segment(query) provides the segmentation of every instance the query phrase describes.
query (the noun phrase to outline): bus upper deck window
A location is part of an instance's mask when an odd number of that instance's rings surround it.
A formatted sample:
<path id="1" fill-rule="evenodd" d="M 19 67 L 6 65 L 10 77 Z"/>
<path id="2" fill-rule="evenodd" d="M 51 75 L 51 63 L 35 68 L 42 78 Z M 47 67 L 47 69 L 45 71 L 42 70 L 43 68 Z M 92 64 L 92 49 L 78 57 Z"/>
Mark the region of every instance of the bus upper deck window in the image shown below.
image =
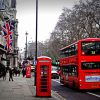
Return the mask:
<path id="1" fill-rule="evenodd" d="M 89 42 L 85 41 L 83 43 L 82 41 L 81 49 L 82 47 L 82 51 L 81 54 L 84 55 L 100 55 L 99 50 L 100 52 L 100 42 L 98 41 L 87 41 Z"/>

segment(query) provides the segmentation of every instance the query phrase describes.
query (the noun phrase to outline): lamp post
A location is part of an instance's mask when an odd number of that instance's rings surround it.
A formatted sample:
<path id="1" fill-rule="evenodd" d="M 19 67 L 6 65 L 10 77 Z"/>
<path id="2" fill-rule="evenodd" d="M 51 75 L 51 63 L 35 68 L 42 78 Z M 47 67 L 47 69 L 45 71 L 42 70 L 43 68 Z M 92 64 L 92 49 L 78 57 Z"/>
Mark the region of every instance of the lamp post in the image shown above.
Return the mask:
<path id="1" fill-rule="evenodd" d="M 36 0 L 36 49 L 35 56 L 35 60 L 37 60 L 37 40 L 38 28 L 38 0 Z"/>
<path id="2" fill-rule="evenodd" d="M 25 55 L 25 59 L 27 59 L 27 37 L 28 33 L 27 32 L 25 33 L 26 37 L 26 46 Z"/>
<path id="3" fill-rule="evenodd" d="M 36 0 L 36 42 L 35 55 L 35 61 L 37 61 L 37 40 L 38 28 L 38 0 Z M 35 67 L 35 74 L 34 85 L 36 85 L 36 64 Z"/>

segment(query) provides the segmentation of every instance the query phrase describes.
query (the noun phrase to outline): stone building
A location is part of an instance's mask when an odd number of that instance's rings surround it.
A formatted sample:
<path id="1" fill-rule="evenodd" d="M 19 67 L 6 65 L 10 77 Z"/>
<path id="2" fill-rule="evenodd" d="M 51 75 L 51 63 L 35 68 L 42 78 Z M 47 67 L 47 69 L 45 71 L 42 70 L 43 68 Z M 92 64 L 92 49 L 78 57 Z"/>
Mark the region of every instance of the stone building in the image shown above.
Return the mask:
<path id="1" fill-rule="evenodd" d="M 8 61 L 8 64 L 10 61 L 10 67 L 17 67 L 18 55 L 18 47 L 17 43 L 18 39 L 18 30 L 17 32 L 18 20 L 16 18 L 16 11 L 17 13 L 16 8 L 16 0 L 0 0 L 0 61 L 2 61 L 6 66 Z M 7 25 L 6 23 L 10 24 L 9 25 L 11 34 L 9 35 L 8 35 L 8 31 L 6 25 Z M 6 36 L 5 35 L 5 33 L 7 33 Z M 10 40 L 9 41 L 9 42 L 6 41 Z M 4 37 L 6 37 L 7 35 L 7 38 Z M 8 43 L 9 45 L 6 44 Z"/>

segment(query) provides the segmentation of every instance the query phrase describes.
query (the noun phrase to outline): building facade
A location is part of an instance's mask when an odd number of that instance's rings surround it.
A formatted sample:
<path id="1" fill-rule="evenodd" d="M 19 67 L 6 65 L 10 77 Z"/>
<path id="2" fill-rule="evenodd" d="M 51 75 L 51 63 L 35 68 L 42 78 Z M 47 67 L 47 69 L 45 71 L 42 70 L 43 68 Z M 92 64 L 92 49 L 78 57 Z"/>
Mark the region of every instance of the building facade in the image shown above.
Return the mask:
<path id="1" fill-rule="evenodd" d="M 18 20 L 16 18 L 16 0 L 0 0 L 0 61 L 4 63 L 6 66 L 8 62 L 10 65 L 8 66 L 12 67 L 16 67 L 18 66 L 17 61 L 18 63 L 18 47 L 17 42 L 18 44 L 17 40 L 18 42 L 18 33 L 17 29 L 18 25 Z M 8 29 L 7 27 L 8 25 Z"/>

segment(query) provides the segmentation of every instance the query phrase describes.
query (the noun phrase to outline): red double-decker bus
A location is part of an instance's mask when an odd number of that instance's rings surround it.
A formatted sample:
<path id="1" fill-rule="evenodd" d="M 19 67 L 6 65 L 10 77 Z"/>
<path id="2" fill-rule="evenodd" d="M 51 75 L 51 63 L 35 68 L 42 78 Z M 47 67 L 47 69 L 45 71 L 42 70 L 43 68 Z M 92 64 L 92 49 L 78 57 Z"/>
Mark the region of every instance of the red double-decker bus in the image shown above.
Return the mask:
<path id="1" fill-rule="evenodd" d="M 85 38 L 87 39 L 83 39 L 78 41 L 77 42 L 65 47 L 61 49 L 60 50 L 62 58 L 61 56 L 60 61 L 60 67 L 61 71 L 60 76 L 60 82 L 65 85 L 68 85 L 69 87 L 76 88 L 81 90 L 86 89 L 100 89 L 100 38 Z"/>

